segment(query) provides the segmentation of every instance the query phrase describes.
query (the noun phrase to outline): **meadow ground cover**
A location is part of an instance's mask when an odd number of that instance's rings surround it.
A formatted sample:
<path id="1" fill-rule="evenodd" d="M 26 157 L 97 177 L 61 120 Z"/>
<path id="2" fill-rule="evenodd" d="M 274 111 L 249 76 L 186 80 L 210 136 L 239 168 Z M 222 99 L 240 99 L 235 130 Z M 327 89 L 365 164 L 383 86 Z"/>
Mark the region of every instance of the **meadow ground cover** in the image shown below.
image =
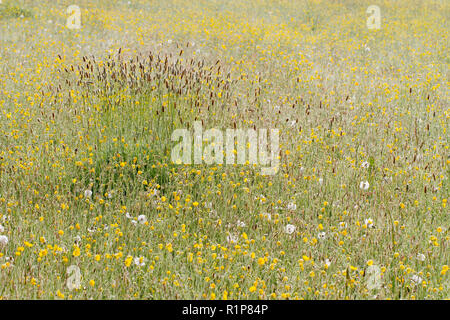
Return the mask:
<path id="1" fill-rule="evenodd" d="M 128 1 L 72 0 L 2 0 L 0 12 L 0 299 L 449 299 L 449 211 L 447 206 L 449 179 L 448 127 L 449 123 L 449 0 L 312 1 L 280 0 L 132 0 Z M 279 166 L 277 174 L 263 176 L 258 165 L 177 164 L 171 161 L 172 133 L 177 129 L 192 129 L 195 121 L 201 121 L 205 128 L 275 128 L 279 130 Z M 373 5 L 380 7 L 380 28 L 370 28 L 368 8 Z"/>

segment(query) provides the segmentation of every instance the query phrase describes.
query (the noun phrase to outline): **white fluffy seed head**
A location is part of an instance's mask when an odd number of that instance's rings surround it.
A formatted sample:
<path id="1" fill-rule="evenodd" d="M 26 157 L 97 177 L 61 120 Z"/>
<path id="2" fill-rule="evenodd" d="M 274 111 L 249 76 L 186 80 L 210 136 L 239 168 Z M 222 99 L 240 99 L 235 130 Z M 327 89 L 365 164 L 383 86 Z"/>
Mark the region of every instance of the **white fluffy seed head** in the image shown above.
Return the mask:
<path id="1" fill-rule="evenodd" d="M 0 235 L 0 246 L 5 246 L 7 245 L 9 241 L 8 237 L 4 235 Z"/>

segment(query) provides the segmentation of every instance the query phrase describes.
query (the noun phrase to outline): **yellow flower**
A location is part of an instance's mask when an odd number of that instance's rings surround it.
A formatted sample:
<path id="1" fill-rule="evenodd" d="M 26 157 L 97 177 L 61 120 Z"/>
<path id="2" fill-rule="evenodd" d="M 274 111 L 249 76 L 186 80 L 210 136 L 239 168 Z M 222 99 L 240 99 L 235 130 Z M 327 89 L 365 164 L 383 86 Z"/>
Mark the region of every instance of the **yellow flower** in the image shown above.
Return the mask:
<path id="1" fill-rule="evenodd" d="M 76 257 L 80 256 L 80 248 L 77 246 L 76 245 L 73 252 L 73 256 Z"/>
<path id="2" fill-rule="evenodd" d="M 130 267 L 131 264 L 133 260 L 133 257 L 131 256 L 126 256 L 128 257 L 124 260 L 126 261 L 124 262 L 126 267 Z"/>
<path id="3" fill-rule="evenodd" d="M 441 275 L 445 275 L 449 269 L 448 265 L 444 265 L 442 268 L 441 273 Z"/>
<path id="4" fill-rule="evenodd" d="M 63 293 L 60 292 L 62 291 L 58 290 L 57 293 L 56 293 L 59 298 L 64 299 L 64 297 L 65 297 Z"/>

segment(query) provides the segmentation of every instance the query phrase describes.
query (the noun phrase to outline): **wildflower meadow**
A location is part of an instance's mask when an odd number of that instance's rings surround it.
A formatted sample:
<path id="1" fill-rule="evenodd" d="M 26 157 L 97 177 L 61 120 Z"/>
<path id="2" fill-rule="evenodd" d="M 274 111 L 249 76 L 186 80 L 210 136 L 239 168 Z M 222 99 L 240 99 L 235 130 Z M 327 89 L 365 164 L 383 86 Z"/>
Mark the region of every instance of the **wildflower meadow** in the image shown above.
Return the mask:
<path id="1" fill-rule="evenodd" d="M 109 0 L 1 0 L 0 5 L 0 299 L 224 299 L 394 299 L 450 299 L 449 132 L 449 35 L 450 1 L 442 0 Z"/>

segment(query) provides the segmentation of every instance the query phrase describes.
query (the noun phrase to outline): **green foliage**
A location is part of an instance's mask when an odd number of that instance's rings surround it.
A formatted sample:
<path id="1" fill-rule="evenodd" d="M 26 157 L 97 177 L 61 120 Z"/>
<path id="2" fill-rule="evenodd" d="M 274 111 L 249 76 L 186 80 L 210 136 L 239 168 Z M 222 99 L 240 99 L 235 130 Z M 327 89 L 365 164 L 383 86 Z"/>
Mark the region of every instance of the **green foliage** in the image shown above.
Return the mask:
<path id="1" fill-rule="evenodd" d="M 32 17 L 32 11 L 27 9 L 22 8 L 16 5 L 12 4 L 8 2 L 3 5 L 3 7 L 0 3 L 0 19 L 21 18 L 27 18 Z"/>

